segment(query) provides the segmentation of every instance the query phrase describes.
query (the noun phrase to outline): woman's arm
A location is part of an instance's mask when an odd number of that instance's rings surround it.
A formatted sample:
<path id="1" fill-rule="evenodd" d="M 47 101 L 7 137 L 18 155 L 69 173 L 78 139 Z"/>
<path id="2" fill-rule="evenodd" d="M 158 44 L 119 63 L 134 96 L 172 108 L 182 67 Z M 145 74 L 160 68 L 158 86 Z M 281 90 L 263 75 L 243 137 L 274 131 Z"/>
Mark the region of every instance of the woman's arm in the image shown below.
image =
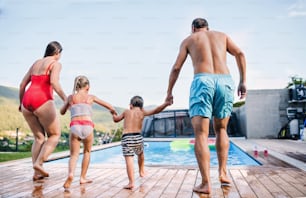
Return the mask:
<path id="1" fill-rule="evenodd" d="M 61 86 L 59 81 L 60 73 L 62 67 L 60 63 L 59 62 L 55 62 L 51 70 L 50 79 L 51 86 L 52 86 L 55 91 L 60 97 L 63 101 L 66 101 L 67 99 L 66 95 L 63 90 Z"/>
<path id="2" fill-rule="evenodd" d="M 70 106 L 70 102 L 72 99 L 72 95 L 70 95 L 67 100 L 65 100 L 64 104 L 61 108 L 60 111 L 61 115 L 64 115 Z"/>
<path id="3" fill-rule="evenodd" d="M 19 99 L 20 103 L 19 107 L 19 111 L 21 111 L 21 107 L 22 101 L 25 91 L 25 90 L 27 86 L 31 80 L 31 68 L 33 67 L 30 67 L 30 68 L 27 72 L 23 78 L 23 79 L 20 84 L 19 89 Z"/>

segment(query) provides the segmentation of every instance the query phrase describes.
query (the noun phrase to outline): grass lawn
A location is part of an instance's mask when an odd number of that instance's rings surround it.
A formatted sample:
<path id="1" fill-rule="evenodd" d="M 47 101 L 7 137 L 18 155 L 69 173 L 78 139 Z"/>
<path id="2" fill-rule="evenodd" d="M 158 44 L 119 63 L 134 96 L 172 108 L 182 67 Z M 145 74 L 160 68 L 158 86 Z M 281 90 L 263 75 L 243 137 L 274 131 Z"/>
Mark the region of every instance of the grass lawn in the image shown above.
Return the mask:
<path id="1" fill-rule="evenodd" d="M 1 152 L 0 155 L 0 162 L 4 162 L 7 161 L 20 159 L 24 158 L 31 157 L 31 152 Z"/>
<path id="2" fill-rule="evenodd" d="M 29 151 L 27 152 L 0 152 L 0 162 L 3 162 L 8 161 L 21 159 L 29 157 L 31 157 L 31 152 Z M 67 146 L 57 146 L 54 151 L 55 152 L 59 152 L 69 150 L 69 147 Z"/>

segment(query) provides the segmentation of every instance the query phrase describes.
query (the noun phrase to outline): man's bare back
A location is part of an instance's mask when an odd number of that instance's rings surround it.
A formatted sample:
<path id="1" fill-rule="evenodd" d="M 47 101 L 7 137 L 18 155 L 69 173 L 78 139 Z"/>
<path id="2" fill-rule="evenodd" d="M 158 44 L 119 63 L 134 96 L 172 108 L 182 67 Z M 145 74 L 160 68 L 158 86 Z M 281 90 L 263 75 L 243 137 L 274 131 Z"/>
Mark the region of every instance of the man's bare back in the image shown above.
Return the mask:
<path id="1" fill-rule="evenodd" d="M 221 32 L 215 31 L 209 31 L 208 28 L 203 28 L 199 29 L 193 29 L 194 33 L 188 37 L 182 42 L 182 46 L 190 56 L 192 60 L 194 69 L 194 74 L 200 73 L 223 74 L 230 74 L 229 70 L 227 66 L 227 52 L 233 55 L 238 55 L 236 54 L 243 53 L 240 50 L 227 35 Z"/>
<path id="2" fill-rule="evenodd" d="M 208 31 L 207 29 L 203 29 L 198 31 L 186 38 L 182 45 L 185 45 L 188 52 L 192 60 L 194 68 L 194 73 L 202 73 L 223 74 L 229 74 L 228 68 L 226 64 L 226 43 L 227 39 L 226 35 L 220 32 L 212 31 Z"/>

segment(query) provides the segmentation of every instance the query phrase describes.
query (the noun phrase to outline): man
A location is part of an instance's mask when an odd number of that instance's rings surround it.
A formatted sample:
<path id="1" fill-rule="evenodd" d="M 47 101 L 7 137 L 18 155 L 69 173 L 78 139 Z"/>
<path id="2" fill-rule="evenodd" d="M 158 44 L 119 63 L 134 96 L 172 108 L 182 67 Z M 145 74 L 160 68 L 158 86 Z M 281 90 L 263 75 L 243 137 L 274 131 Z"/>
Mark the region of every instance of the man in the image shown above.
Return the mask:
<path id="1" fill-rule="evenodd" d="M 170 73 L 166 100 L 173 103 L 173 98 L 172 91 L 181 69 L 188 55 L 191 57 L 194 70 L 194 78 L 190 89 L 189 112 L 194 130 L 195 134 L 195 153 L 202 179 L 201 184 L 193 188 L 194 192 L 210 194 L 211 190 L 211 186 L 209 170 L 210 166 L 210 153 L 208 145 L 209 125 L 210 120 L 213 115 L 214 128 L 216 136 L 216 144 L 219 166 L 219 179 L 222 185 L 230 185 L 230 180 L 227 174 L 226 165 L 228 156 L 229 142 L 227 131 L 227 125 L 231 114 L 234 97 L 234 84 L 229 71 L 226 60 L 227 52 L 235 56 L 240 74 L 240 81 L 238 87 L 238 95 L 242 100 L 246 95 L 246 63 L 244 54 L 228 36 L 221 32 L 213 31 L 209 31 L 207 20 L 200 18 L 196 18 L 192 23 L 192 34 L 182 41 L 180 48 L 179 53 Z"/>

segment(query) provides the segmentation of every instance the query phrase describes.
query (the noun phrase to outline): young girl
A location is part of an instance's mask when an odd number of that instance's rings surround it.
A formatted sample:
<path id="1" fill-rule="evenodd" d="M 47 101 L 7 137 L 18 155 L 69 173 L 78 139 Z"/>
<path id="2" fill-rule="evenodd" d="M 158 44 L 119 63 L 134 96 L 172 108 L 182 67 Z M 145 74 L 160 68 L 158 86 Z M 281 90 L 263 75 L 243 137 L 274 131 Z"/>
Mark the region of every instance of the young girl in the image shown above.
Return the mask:
<path id="1" fill-rule="evenodd" d="M 110 104 L 100 99 L 93 95 L 89 95 L 88 92 L 90 87 L 88 78 L 84 76 L 79 76 L 75 78 L 73 94 L 68 97 L 68 99 L 60 111 L 63 116 L 66 112 L 69 107 L 71 113 L 70 134 L 70 152 L 69 169 L 69 173 L 67 178 L 64 184 L 64 188 L 69 188 L 73 179 L 80 148 L 80 142 L 82 141 L 84 146 L 83 157 L 81 172 L 80 180 L 80 184 L 87 183 L 91 183 L 92 180 L 86 180 L 86 175 L 88 168 L 90 159 L 90 155 L 93 139 L 93 133 L 94 125 L 91 118 L 92 114 L 92 104 L 96 103 L 108 109 L 112 114 L 116 113 L 114 107 Z"/>

